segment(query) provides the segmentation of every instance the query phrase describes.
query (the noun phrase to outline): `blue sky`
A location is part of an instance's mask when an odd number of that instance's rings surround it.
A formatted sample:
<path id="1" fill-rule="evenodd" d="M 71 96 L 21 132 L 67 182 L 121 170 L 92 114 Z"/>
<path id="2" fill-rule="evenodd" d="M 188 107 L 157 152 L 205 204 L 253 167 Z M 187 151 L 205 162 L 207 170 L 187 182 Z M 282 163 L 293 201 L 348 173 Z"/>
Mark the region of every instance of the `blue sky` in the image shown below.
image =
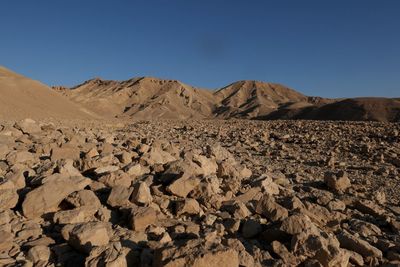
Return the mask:
<path id="1" fill-rule="evenodd" d="M 281 83 L 308 95 L 317 95 L 327 97 L 380 96 L 400 97 L 400 0 L 338 0 L 332 1 L 310 0 L 287 0 L 273 1 L 263 0 L 243 1 L 235 0 L 217 1 L 160 0 L 156 1 L 49 0 L 21 1 L 2 1 L 0 11 L 0 64 L 15 71 L 50 85 L 64 85 L 71 86 L 94 77 L 121 80 L 139 76 L 151 76 L 176 79 L 195 86 L 212 89 L 219 88 L 237 80 L 250 79 Z"/>

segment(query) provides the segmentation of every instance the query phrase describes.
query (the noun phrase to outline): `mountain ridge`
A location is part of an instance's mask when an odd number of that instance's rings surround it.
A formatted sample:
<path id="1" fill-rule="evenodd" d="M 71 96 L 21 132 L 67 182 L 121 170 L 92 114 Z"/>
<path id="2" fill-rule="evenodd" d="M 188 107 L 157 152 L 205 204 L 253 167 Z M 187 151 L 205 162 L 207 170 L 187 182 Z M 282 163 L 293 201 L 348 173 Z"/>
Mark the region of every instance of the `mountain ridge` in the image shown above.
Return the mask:
<path id="1" fill-rule="evenodd" d="M 307 96 L 293 89 L 278 83 L 271 83 L 253 80 L 240 80 L 213 91 L 192 86 L 176 80 L 147 77 L 135 77 L 124 81 L 106 80 L 97 77 L 83 82 L 70 88 L 61 86 L 53 86 L 52 88 L 0 66 L 0 117 L 25 116 L 51 116 L 63 118 L 76 117 L 109 119 L 113 118 L 146 120 L 155 119 L 255 119 L 260 120 L 283 119 L 329 120 L 394 121 L 400 121 L 400 98 L 365 97 L 357 98 L 343 98 L 333 99 L 314 96 Z"/>

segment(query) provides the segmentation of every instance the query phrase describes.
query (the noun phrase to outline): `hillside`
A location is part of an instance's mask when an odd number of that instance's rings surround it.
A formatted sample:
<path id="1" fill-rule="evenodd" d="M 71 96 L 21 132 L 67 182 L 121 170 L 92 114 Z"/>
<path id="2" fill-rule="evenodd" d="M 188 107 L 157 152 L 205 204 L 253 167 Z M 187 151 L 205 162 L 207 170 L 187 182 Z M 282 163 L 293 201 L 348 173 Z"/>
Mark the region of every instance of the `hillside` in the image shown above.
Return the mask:
<path id="1" fill-rule="evenodd" d="M 92 79 L 70 89 L 62 86 L 49 87 L 43 84 L 13 72 L 0 66 L 0 118 L 70 118 L 85 119 L 102 118 L 109 119 L 113 118 L 128 119 L 229 119 L 233 118 L 266 120 L 283 119 L 373 121 L 400 121 L 400 100 L 395 98 L 384 98 L 374 97 L 364 98 L 332 99 L 306 96 L 294 90 L 279 84 L 256 81 L 239 81 L 215 91 L 196 88 L 176 80 L 170 80 L 147 77 L 134 78 L 124 81 L 103 80 L 98 78 Z"/>
<path id="2" fill-rule="evenodd" d="M 300 93 L 295 91 L 280 84 L 268 83 L 257 81 L 238 81 L 227 86 L 219 90 L 214 93 L 217 103 L 217 108 L 215 114 L 217 117 L 226 118 L 236 117 L 237 118 L 252 118 L 262 116 L 268 114 L 283 105 L 291 103 L 301 103 L 304 105 L 308 105 L 308 98 Z"/>
<path id="3" fill-rule="evenodd" d="M 83 119 L 94 118 L 86 110 L 75 104 L 70 101 L 53 90 L 49 87 L 37 81 L 25 77 L 0 66 L 0 118 L 7 119 L 16 119 L 29 117 L 32 118 L 72 118 Z"/>
<path id="4" fill-rule="evenodd" d="M 97 78 L 85 82 L 73 88 L 68 93 L 62 92 L 66 95 L 73 101 L 80 104 L 105 117 L 132 117 L 140 119 L 162 118 L 163 119 L 184 119 L 191 118 L 200 119 L 207 118 L 211 116 L 214 103 L 212 93 L 206 90 L 200 90 L 175 80 L 168 80 L 146 77 L 142 77 L 119 82 L 103 80 Z"/>

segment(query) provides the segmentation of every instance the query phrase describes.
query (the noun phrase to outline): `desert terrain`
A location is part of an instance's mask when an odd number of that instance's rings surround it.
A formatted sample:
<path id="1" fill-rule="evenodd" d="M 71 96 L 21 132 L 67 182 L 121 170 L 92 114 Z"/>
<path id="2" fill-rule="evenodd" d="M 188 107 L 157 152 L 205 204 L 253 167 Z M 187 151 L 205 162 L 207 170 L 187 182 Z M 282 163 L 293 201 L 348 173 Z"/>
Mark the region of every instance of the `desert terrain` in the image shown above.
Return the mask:
<path id="1" fill-rule="evenodd" d="M 178 81 L 144 77 L 121 81 L 94 79 L 72 88 L 50 87 L 1 67 L 0 81 L 0 266 L 198 266 L 344 266 L 400 266 L 400 124 L 400 103 L 398 99 L 377 98 L 329 99 L 304 95 L 282 85 L 253 81 L 240 81 L 214 91 L 194 87 Z"/>

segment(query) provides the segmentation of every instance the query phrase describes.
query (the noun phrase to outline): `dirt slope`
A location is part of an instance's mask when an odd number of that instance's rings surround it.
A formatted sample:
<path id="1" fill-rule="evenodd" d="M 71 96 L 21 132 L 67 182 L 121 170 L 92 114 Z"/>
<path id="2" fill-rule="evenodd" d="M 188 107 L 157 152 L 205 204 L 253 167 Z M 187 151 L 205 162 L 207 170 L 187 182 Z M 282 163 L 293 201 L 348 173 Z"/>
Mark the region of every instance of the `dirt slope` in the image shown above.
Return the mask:
<path id="1" fill-rule="evenodd" d="M 14 119 L 30 117 L 31 118 L 71 118 L 80 119 L 93 118 L 85 110 L 70 101 L 53 90 L 49 87 L 37 81 L 32 80 L 9 70 L 4 67 L 0 66 L 0 118 L 7 119 Z"/>

